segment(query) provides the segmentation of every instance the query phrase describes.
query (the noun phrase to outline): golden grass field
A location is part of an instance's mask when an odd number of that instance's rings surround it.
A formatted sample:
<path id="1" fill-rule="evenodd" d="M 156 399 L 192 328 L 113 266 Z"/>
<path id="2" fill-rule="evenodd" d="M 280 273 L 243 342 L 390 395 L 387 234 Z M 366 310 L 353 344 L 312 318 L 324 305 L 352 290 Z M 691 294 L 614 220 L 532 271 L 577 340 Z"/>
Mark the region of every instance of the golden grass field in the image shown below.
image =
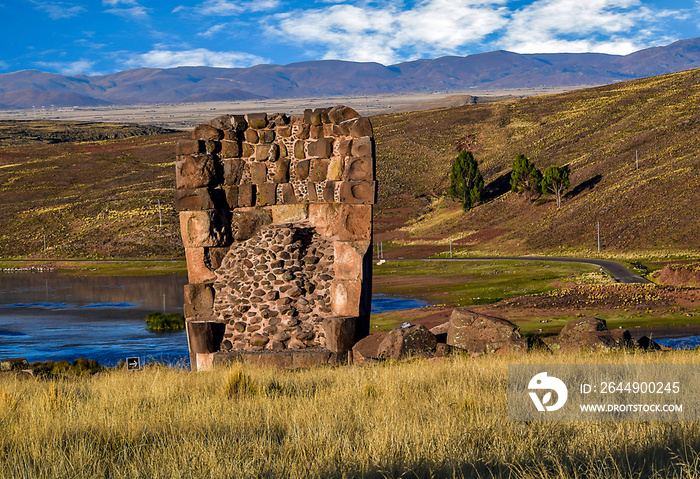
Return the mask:
<path id="1" fill-rule="evenodd" d="M 508 363 L 700 363 L 697 351 L 662 353 L 627 353 L 563 356 L 532 354 L 522 357 L 476 357 L 456 356 L 441 360 L 421 360 L 364 367 L 346 367 L 291 371 L 231 368 L 199 373 L 156 367 L 137 372 L 109 371 L 89 377 L 42 380 L 2 377 L 0 387 L 0 478 L 136 477 L 141 478 L 337 477 L 394 478 L 473 477 L 552 478 L 620 477 L 683 478 L 700 476 L 700 424 L 693 422 L 580 422 L 524 423 L 507 421 L 506 385 Z"/>

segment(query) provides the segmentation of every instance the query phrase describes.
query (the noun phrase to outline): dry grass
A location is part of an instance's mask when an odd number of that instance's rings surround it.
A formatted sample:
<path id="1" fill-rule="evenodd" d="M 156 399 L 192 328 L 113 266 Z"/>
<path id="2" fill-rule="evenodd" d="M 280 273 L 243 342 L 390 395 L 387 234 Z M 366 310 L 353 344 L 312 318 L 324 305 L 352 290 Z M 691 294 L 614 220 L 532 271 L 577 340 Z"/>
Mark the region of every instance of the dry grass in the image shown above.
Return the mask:
<path id="1" fill-rule="evenodd" d="M 80 380 L 41 381 L 12 379 L 1 382 L 0 394 L 0 477 L 168 477 L 692 477 L 699 477 L 700 424 L 694 423 L 614 422 L 521 423 L 507 421 L 506 378 L 508 362 L 671 363 L 699 363 L 700 357 L 692 351 L 665 354 L 580 355 L 565 358 L 534 354 L 523 358 L 456 358 L 440 361 L 419 361 L 362 368 L 319 369 L 290 372 L 235 368 L 200 374 L 157 368 L 137 372 L 115 371 Z"/>

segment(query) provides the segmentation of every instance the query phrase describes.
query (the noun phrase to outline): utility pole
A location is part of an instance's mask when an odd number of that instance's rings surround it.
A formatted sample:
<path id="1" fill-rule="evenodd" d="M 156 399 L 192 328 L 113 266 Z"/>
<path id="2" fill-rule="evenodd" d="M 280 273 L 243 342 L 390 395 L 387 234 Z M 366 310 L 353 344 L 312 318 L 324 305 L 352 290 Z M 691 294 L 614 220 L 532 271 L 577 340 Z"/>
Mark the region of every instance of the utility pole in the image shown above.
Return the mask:
<path id="1" fill-rule="evenodd" d="M 636 169 L 640 168 L 639 167 L 638 156 L 638 150 L 635 151 L 636 165 Z"/>
<path id="2" fill-rule="evenodd" d="M 163 228 L 162 227 L 162 214 L 160 200 L 158 199 L 159 217 L 159 227 Z"/>
<path id="3" fill-rule="evenodd" d="M 454 257 L 453 256 L 452 251 L 452 241 L 450 237 L 449 241 L 450 253 L 450 258 Z"/>
<path id="4" fill-rule="evenodd" d="M 597 234 L 598 250 L 598 254 L 600 254 L 600 223 L 598 220 L 597 225 Z"/>

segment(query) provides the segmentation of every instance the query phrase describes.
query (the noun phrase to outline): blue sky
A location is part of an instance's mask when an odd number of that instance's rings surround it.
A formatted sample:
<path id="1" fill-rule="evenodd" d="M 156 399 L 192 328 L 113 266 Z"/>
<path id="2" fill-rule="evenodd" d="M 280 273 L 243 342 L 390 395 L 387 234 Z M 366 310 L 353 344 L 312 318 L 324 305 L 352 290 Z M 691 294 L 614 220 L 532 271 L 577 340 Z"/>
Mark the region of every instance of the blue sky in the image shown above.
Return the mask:
<path id="1" fill-rule="evenodd" d="M 480 0 L 364 1 L 318 0 L 314 1 L 248 0 L 159 1 L 147 0 L 97 0 L 88 2 L 28 0 L 0 0 L 0 73 L 31 69 L 67 74 L 98 75 L 139 67 L 166 68 L 185 65 L 200 65 L 224 67 L 245 67 L 263 63 L 285 64 L 309 60 L 330 59 L 379 62 L 387 65 L 409 60 L 454 55 L 460 56 L 502 49 L 522 53 L 577 52 L 596 52 L 626 54 L 648 47 L 668 44 L 676 40 L 700 36 L 700 0 Z"/>

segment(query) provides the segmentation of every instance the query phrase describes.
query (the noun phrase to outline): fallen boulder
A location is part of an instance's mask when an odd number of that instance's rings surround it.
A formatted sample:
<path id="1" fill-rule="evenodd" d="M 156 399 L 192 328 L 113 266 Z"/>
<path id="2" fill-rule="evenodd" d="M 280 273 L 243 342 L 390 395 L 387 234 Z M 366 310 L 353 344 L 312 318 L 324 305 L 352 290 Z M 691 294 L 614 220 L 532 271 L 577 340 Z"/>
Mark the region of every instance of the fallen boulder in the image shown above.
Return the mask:
<path id="1" fill-rule="evenodd" d="M 380 361 L 378 351 L 381 343 L 388 333 L 386 332 L 377 332 L 369 335 L 357 342 L 352 348 L 352 360 L 353 364 L 358 365 Z"/>
<path id="2" fill-rule="evenodd" d="M 518 326 L 504 319 L 481 314 L 464 308 L 456 308 L 450 317 L 449 326 L 447 334 L 447 345 L 465 350 L 471 353 L 497 352 L 501 354 L 526 352 L 528 348 L 528 341 L 521 336 Z"/>
<path id="3" fill-rule="evenodd" d="M 378 355 L 380 358 L 393 359 L 401 359 L 412 356 L 419 356 L 430 357 L 435 354 L 437 343 L 436 337 L 424 325 L 412 325 L 407 327 L 403 326 L 392 330 L 384 337 L 378 348 Z"/>
<path id="4" fill-rule="evenodd" d="M 622 329 L 608 330 L 605 320 L 597 318 L 585 318 L 572 321 L 566 324 L 560 333 L 557 339 L 562 352 L 578 352 L 583 351 L 596 352 L 600 351 L 604 352 L 616 349 L 633 348 L 634 342 L 628 330 Z"/>

